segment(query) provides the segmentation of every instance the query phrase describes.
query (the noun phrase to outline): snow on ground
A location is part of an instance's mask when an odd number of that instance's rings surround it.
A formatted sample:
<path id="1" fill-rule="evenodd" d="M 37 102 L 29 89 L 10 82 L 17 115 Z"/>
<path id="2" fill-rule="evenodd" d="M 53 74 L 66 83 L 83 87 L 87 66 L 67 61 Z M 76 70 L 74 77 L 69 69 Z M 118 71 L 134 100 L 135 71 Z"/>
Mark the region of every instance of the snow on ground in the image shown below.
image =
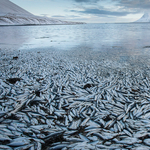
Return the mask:
<path id="1" fill-rule="evenodd" d="M 135 22 L 150 22 L 150 14 L 149 13 L 145 13 L 140 19 Z"/>
<path id="2" fill-rule="evenodd" d="M 33 14 L 32 14 L 20 7 L 8 0 L 0 0 L 0 15 L 12 14 L 19 15 L 28 15 L 33 16 Z"/>
<path id="3" fill-rule="evenodd" d="M 36 16 L 27 11 L 13 3 L 8 0 L 0 0 L 0 25 L 35 25 L 52 24 L 76 24 L 78 23 L 63 21 L 55 19 L 47 18 L 49 17 L 44 17 Z"/>
<path id="4" fill-rule="evenodd" d="M 76 24 L 72 22 L 70 22 L 64 21 L 52 19 L 44 17 L 34 16 L 35 15 L 31 16 L 21 15 L 17 15 L 7 14 L 9 15 L 0 16 L 0 25 L 37 25 L 52 24 Z"/>

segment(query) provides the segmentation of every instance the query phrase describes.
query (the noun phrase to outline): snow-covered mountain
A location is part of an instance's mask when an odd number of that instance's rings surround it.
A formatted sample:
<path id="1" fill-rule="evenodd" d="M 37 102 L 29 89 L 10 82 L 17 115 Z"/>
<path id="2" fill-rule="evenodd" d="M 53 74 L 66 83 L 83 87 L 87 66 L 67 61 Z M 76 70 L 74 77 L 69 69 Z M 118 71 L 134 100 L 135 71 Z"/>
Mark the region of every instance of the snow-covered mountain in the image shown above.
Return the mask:
<path id="1" fill-rule="evenodd" d="M 78 24 L 74 22 L 60 21 L 62 20 L 53 19 L 46 17 L 44 17 L 36 16 L 27 11 L 20 7 L 8 0 L 0 0 L 0 25 L 35 25 L 52 24 Z"/>
<path id="2" fill-rule="evenodd" d="M 150 13 L 145 13 L 140 19 L 135 22 L 150 22 Z"/>

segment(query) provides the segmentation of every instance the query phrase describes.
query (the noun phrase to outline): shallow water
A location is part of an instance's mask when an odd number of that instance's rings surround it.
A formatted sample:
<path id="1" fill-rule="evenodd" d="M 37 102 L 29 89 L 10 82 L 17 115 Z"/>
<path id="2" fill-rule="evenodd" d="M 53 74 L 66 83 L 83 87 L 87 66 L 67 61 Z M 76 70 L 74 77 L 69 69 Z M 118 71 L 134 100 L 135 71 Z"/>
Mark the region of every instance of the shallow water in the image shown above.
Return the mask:
<path id="1" fill-rule="evenodd" d="M 150 48 L 148 47 L 150 44 L 150 27 L 148 23 L 132 23 L 128 24 L 93 24 L 71 25 L 60 25 L 38 26 L 0 26 L 0 49 L 9 49 L 30 50 L 34 49 L 41 50 L 51 50 L 72 51 L 70 50 L 81 52 L 89 52 L 95 53 L 95 57 L 99 52 L 99 55 L 105 53 L 105 56 L 112 58 L 118 56 L 120 61 L 128 61 L 132 56 L 136 59 L 142 56 L 146 57 L 150 55 L 149 54 Z"/>

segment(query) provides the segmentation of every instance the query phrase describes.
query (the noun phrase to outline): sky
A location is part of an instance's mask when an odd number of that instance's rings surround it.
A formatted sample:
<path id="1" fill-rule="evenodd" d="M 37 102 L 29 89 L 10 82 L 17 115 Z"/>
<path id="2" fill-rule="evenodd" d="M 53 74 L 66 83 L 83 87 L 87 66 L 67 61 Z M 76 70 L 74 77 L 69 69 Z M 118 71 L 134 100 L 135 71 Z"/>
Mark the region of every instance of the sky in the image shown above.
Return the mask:
<path id="1" fill-rule="evenodd" d="M 27 10 L 35 15 L 41 16 L 45 16 L 58 19 L 69 21 L 74 21 L 90 23 L 107 23 L 128 22 L 132 22 L 138 20 L 143 14 L 144 13 L 149 11 L 150 7 L 150 0 L 9 0 L 12 2 Z"/>

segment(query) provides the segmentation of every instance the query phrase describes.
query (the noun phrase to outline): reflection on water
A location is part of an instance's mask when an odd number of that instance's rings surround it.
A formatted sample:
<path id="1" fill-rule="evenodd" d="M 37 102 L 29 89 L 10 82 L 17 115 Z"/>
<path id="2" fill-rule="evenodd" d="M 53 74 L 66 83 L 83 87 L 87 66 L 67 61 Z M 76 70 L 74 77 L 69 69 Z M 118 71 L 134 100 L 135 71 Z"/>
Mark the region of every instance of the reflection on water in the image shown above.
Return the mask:
<path id="1" fill-rule="evenodd" d="M 95 24 L 73 25 L 61 25 L 39 26 L 18 26 L 0 27 L 0 49 L 8 48 L 21 49 L 21 50 L 28 49 L 48 49 L 63 50 L 61 51 L 68 50 L 66 51 L 75 50 L 82 51 L 84 48 L 88 51 L 93 51 L 105 53 L 108 55 L 112 54 L 115 56 L 120 56 L 121 61 L 127 61 L 130 56 L 138 56 L 149 55 L 150 47 L 144 48 L 146 46 L 150 46 L 150 28 L 149 24 Z"/>
<path id="2" fill-rule="evenodd" d="M 17 26 L 1 26 L 0 29 L 0 48 L 3 49 L 17 49 L 21 47 L 29 38 L 28 38 L 30 34 L 29 35 L 29 30 L 26 30 L 25 27 Z"/>

